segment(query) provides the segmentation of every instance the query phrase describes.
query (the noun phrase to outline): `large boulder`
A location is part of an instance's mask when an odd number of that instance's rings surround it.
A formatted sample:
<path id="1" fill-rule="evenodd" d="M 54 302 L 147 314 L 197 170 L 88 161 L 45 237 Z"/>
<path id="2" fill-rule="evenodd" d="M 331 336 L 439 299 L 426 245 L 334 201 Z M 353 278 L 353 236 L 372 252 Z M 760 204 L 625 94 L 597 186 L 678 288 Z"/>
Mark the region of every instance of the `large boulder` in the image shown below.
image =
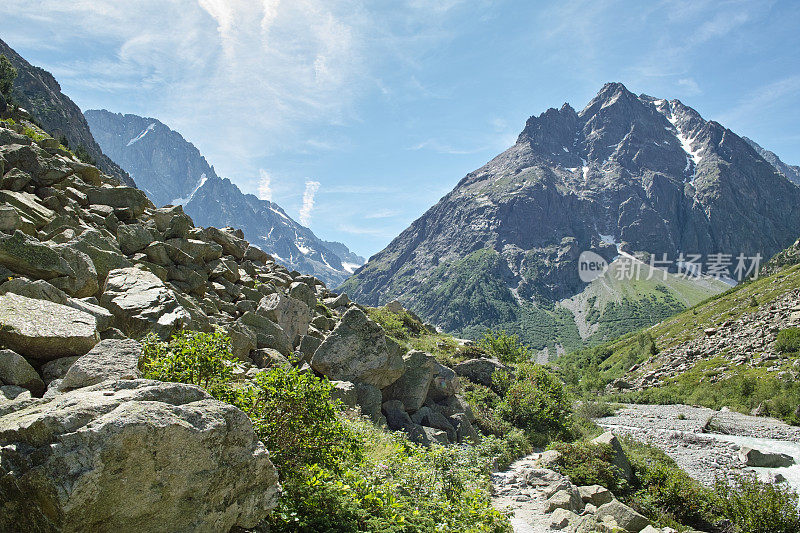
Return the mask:
<path id="1" fill-rule="evenodd" d="M 131 224 L 119 225 L 117 232 L 117 238 L 121 251 L 127 255 L 133 254 L 144 249 L 153 242 L 153 236 L 144 225 L 137 223 Z"/>
<path id="2" fill-rule="evenodd" d="M 453 370 L 437 362 L 435 364 L 433 376 L 428 392 L 428 399 L 439 402 L 460 392 L 461 388 L 459 378 Z"/>
<path id="3" fill-rule="evenodd" d="M 741 461 L 750 467 L 782 468 L 791 466 L 795 464 L 795 459 L 791 456 L 786 454 L 774 452 L 765 452 L 745 446 L 740 449 L 739 453 L 739 457 Z"/>
<path id="4" fill-rule="evenodd" d="M 593 439 L 591 442 L 595 444 L 605 445 L 611 447 L 613 455 L 612 458 L 612 464 L 618 468 L 624 479 L 631 481 L 633 477 L 633 471 L 630 463 L 622 448 L 621 444 L 618 439 L 610 430 Z"/>
<path id="5" fill-rule="evenodd" d="M 90 204 L 98 204 L 110 206 L 118 210 L 129 209 L 134 218 L 142 215 L 145 209 L 154 207 L 144 192 L 138 189 L 129 187 L 88 187 L 84 191 Z"/>
<path id="6" fill-rule="evenodd" d="M 274 293 L 263 297 L 259 303 L 257 312 L 280 326 L 286 333 L 293 347 L 299 344 L 301 336 L 307 334 L 313 311 L 306 304 L 299 300 L 280 293 Z"/>
<path id="7" fill-rule="evenodd" d="M 626 505 L 615 499 L 600 506 L 596 511 L 596 515 L 599 520 L 603 520 L 606 518 L 612 518 L 620 528 L 629 533 L 638 533 L 648 526 L 649 522 L 645 517 Z"/>
<path id="8" fill-rule="evenodd" d="M 213 399 L 207 393 L 191 385 L 140 380 L 111 381 L 48 398 L 0 406 L 0 455 L 0 531 L 131 532 L 152 531 L 211 532 L 229 531 L 233 527 L 253 528 L 274 508 L 279 487 L 276 472 L 262 443 L 257 440 L 247 415 L 232 406 Z"/>
<path id="9" fill-rule="evenodd" d="M 149 271 L 133 267 L 113 270 L 109 274 L 99 303 L 114 314 L 114 326 L 130 337 L 139 338 L 152 331 L 162 338 L 167 338 L 176 329 L 190 321 L 190 315 L 179 303 L 172 291 L 166 287 L 160 279 Z"/>
<path id="10" fill-rule="evenodd" d="M 507 371 L 510 369 L 497 360 L 490 358 L 476 358 L 465 361 L 454 366 L 453 369 L 457 375 L 465 377 L 471 381 L 488 387 L 492 386 L 492 375 L 498 371 Z"/>
<path id="11" fill-rule="evenodd" d="M 0 382 L 9 385 L 14 385 L 22 387 L 28 390 L 33 394 L 39 396 L 45 391 L 45 385 L 36 370 L 27 362 L 25 358 L 10 350 L 5 349 L 0 351 Z"/>
<path id="12" fill-rule="evenodd" d="M 51 284 L 73 297 L 80 298 L 93 296 L 99 291 L 99 285 L 98 274 L 94 265 L 91 259 L 87 254 L 75 249 L 65 244 L 52 247 L 66 262 L 75 275 L 59 277 L 50 280 Z"/>
<path id="13" fill-rule="evenodd" d="M 13 293 L 30 298 L 44 300 L 68 306 L 92 315 L 96 319 L 98 331 L 102 332 L 111 326 L 112 316 L 109 311 L 90 302 L 70 297 L 60 289 L 43 280 L 32 281 L 22 278 L 15 278 L 0 285 L 0 294 Z"/>
<path id="14" fill-rule="evenodd" d="M 0 264 L 17 273 L 37 278 L 50 279 L 62 276 L 75 276 L 75 273 L 68 264 L 52 247 L 45 245 L 18 230 L 12 235 L 0 234 Z"/>
<path id="15" fill-rule="evenodd" d="M 40 186 L 49 186 L 61 181 L 66 177 L 74 173 L 62 158 L 53 157 L 35 143 L 30 145 L 11 144 L 0 147 L 0 155 L 7 163 L 7 168 L 16 167 L 24 170 L 30 173 L 33 179 Z"/>
<path id="16" fill-rule="evenodd" d="M 67 306 L 43 300 L 29 298 L 11 293 L 0 295 L 0 342 L 4 343 L 7 347 L 29 359 L 43 362 L 67 356 L 84 355 L 100 340 L 95 318 L 87 313 Z"/>
<path id="17" fill-rule="evenodd" d="M 364 312 L 357 308 L 352 308 L 345 313 L 339 323 L 315 352 L 311 361 L 312 368 L 332 379 L 367 383 L 381 389 L 393 383 L 405 372 L 402 356 L 394 350 L 389 350 L 383 328 L 368 318 Z"/>
<path id="18" fill-rule="evenodd" d="M 257 348 L 271 348 L 279 351 L 282 355 L 287 356 L 291 353 L 292 345 L 284 330 L 278 325 L 267 318 L 253 311 L 247 311 L 237 321 L 239 324 L 250 328 L 255 332 L 256 336 Z"/>
<path id="19" fill-rule="evenodd" d="M 436 361 L 433 356 L 424 352 L 415 350 L 407 353 L 403 358 L 405 372 L 402 376 L 383 391 L 384 401 L 399 400 L 403 403 L 407 411 L 418 411 L 425 401 L 436 367 Z"/>
<path id="20" fill-rule="evenodd" d="M 133 339 L 107 339 L 101 341 L 94 348 L 74 362 L 69 368 L 59 386 L 61 390 L 75 389 L 90 386 L 111 379 L 115 380 L 140 378 L 139 362 L 142 355 L 142 346 Z"/>

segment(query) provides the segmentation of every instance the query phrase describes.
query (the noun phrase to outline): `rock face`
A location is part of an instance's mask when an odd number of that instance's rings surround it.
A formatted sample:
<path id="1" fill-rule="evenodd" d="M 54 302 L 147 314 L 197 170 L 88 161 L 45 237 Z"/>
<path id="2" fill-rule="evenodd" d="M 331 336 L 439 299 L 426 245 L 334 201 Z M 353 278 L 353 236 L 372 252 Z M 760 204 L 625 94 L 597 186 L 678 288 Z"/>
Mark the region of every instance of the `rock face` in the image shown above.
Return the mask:
<path id="1" fill-rule="evenodd" d="M 677 260 L 681 252 L 707 256 L 714 253 L 768 257 L 795 241 L 800 233 L 800 190 L 736 134 L 679 102 L 634 95 L 619 83 L 608 84 L 579 112 L 567 105 L 530 118 L 515 145 L 460 181 L 457 186 L 349 279 L 341 288 L 359 303 L 377 306 L 396 299 L 425 319 L 450 332 L 476 337 L 488 327 L 503 327 L 537 348 L 548 348 L 551 357 L 559 347 L 577 348 L 586 340 L 602 340 L 614 321 L 627 323 L 634 329 L 650 325 L 635 318 L 643 310 L 657 322 L 683 308 L 688 290 L 656 284 L 643 293 L 626 283 L 605 297 L 565 307 L 558 302 L 579 296 L 588 286 L 580 277 L 578 265 L 581 252 L 594 251 L 607 262 L 624 252 Z M 609 334 L 619 335 L 625 332 L 617 326 Z"/>
<path id="2" fill-rule="evenodd" d="M 67 306 L 8 293 L 0 296 L 0 341 L 19 354 L 37 361 L 48 361 L 56 358 L 86 354 L 100 340 L 96 320 L 93 316 Z"/>
<path id="3" fill-rule="evenodd" d="M 315 276 L 333 286 L 339 285 L 358 267 L 365 263 L 365 259 L 353 253 L 342 243 L 322 241 L 309 229 L 292 220 L 277 204 L 241 192 L 237 186 L 226 179 L 221 179 L 194 145 L 156 119 L 111 113 L 104 110 L 88 110 L 86 118 L 100 146 L 131 175 L 157 206 L 180 203 L 196 223 L 205 226 L 239 226 L 248 240 L 279 259 L 291 269 Z"/>
<path id="4" fill-rule="evenodd" d="M 178 302 L 173 292 L 169 290 L 159 278 L 150 272 L 136 268 L 115 269 L 109 273 L 100 303 L 114 314 L 114 326 L 130 336 L 139 337 L 149 331 L 154 331 L 163 338 L 167 337 L 177 328 L 187 323 L 190 318 L 189 314 Z"/>
<path id="5" fill-rule="evenodd" d="M 0 350 L 0 383 L 18 386 L 29 390 L 33 395 L 41 395 L 44 391 L 45 385 L 35 369 L 20 355 L 10 350 Z"/>
<path id="6" fill-rule="evenodd" d="M 97 344 L 93 349 L 72 363 L 64 376 L 59 388 L 63 390 L 75 389 L 94 385 L 106 380 L 136 379 L 142 377 L 138 366 L 142 353 L 142 346 L 133 339 L 106 339 Z"/>
<path id="7" fill-rule="evenodd" d="M 32 65 L 19 55 L 0 39 L 0 55 L 5 55 L 19 72 L 14 84 L 13 93 L 15 99 L 26 109 L 31 112 L 44 129 L 56 138 L 65 137 L 72 148 L 83 147 L 104 172 L 130 186 L 134 186 L 134 182 L 126 172 L 104 154 L 96 142 L 80 109 L 73 101 L 61 92 L 60 85 L 50 73 Z"/>
<path id="8" fill-rule="evenodd" d="M 234 526 L 255 527 L 275 504 L 278 488 L 277 475 L 265 449 L 255 436 L 248 417 L 238 409 L 215 400 L 200 389 L 189 385 L 135 380 L 106 383 L 27 404 L 0 417 L 0 529 L 7 531 L 156 531 L 168 526 L 171 531 L 227 531 Z"/>
<path id="9" fill-rule="evenodd" d="M 402 357 L 388 348 L 386 338 L 382 328 L 368 318 L 364 312 L 352 307 L 343 317 L 341 321 L 316 351 L 311 361 L 311 367 L 335 380 L 357 381 L 383 388 L 395 382 L 405 371 Z"/>

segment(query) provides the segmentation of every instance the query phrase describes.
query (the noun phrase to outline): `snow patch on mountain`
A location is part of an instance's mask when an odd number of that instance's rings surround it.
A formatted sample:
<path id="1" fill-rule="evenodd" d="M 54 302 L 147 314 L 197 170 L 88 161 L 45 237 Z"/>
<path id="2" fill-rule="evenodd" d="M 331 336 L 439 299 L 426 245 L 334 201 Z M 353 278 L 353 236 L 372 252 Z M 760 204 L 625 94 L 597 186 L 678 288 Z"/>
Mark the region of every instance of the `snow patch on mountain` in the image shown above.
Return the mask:
<path id="1" fill-rule="evenodd" d="M 193 198 L 195 194 L 207 181 L 207 177 L 205 173 L 203 173 L 198 181 L 196 185 L 187 197 L 183 198 L 177 198 L 173 199 L 171 203 L 174 205 L 184 205 L 189 202 Z"/>
<path id="2" fill-rule="evenodd" d="M 126 146 L 130 146 L 142 139 L 148 133 L 154 129 L 156 124 L 155 123 L 151 123 L 137 136 L 133 138 L 128 142 Z"/>

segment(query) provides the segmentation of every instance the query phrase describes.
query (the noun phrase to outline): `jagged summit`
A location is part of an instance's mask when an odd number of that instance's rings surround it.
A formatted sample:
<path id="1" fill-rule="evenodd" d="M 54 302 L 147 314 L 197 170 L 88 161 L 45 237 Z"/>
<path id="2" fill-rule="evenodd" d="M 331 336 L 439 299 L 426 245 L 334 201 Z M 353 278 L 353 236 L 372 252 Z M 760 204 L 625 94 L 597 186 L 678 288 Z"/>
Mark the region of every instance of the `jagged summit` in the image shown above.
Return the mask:
<path id="1" fill-rule="evenodd" d="M 331 285 L 338 285 L 365 261 L 340 243 L 328 243 L 320 239 L 308 228 L 293 220 L 278 204 L 244 193 L 227 178 L 221 178 L 196 147 L 180 134 L 156 119 L 127 114 L 114 113 L 104 110 L 88 110 L 86 116 L 93 133 L 104 150 L 132 175 L 156 205 L 181 205 L 196 223 L 205 226 L 229 226 L 241 228 L 248 240 L 274 256 L 282 263 L 293 269 L 319 277 Z"/>
<path id="2" fill-rule="evenodd" d="M 605 296 L 576 304 L 571 300 L 588 288 L 578 277 L 577 260 L 582 251 L 594 250 L 610 262 L 621 252 L 678 258 L 682 252 L 706 256 L 717 253 L 770 256 L 794 241 L 800 232 L 800 190 L 737 134 L 678 101 L 633 94 L 622 83 L 609 83 L 579 112 L 568 104 L 529 118 L 515 145 L 467 176 L 455 188 L 364 266 L 344 287 L 361 302 L 372 304 L 398 299 L 426 319 L 462 335 L 478 335 L 488 327 L 507 327 L 539 348 L 575 347 L 603 335 L 603 324 L 627 322 L 637 328 L 683 307 L 712 287 L 697 292 L 650 287 L 647 295 L 611 287 Z M 647 320 L 629 320 L 646 309 Z M 578 323 L 588 317 L 589 322 L 578 328 Z"/>

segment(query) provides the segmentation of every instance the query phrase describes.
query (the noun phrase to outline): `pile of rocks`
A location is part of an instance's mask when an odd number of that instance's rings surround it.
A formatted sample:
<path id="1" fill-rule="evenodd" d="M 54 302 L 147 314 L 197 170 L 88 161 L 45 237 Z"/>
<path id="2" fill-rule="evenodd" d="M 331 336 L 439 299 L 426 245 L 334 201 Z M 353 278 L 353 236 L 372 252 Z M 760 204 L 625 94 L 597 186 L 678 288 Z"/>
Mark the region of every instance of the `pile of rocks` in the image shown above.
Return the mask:
<path id="1" fill-rule="evenodd" d="M 623 388 L 644 389 L 661 385 L 664 381 L 688 371 L 699 362 L 723 355 L 733 365 L 765 368 L 769 372 L 784 372 L 783 376 L 788 380 L 800 379 L 800 367 L 789 371 L 782 369 L 781 360 L 787 357 L 773 349 L 778 332 L 789 327 L 800 327 L 800 288 L 785 293 L 769 304 L 753 312 L 744 313 L 734 321 L 721 316 L 715 321 L 720 325 L 709 328 L 698 328 L 690 337 L 675 345 L 667 347 L 641 364 L 634 366 L 618 384 L 611 384 L 611 388 Z M 726 379 L 728 367 L 720 367 L 717 373 L 709 375 L 705 378 L 712 382 Z M 656 338 L 656 345 L 660 347 L 667 339 Z"/>
<path id="2" fill-rule="evenodd" d="M 559 452 L 552 450 L 533 454 L 516 462 L 506 471 L 493 474 L 492 478 L 494 494 L 493 503 L 498 510 L 510 512 L 515 533 L 539 533 L 558 531 L 587 533 L 591 532 L 664 533 L 675 532 L 670 528 L 659 529 L 651 525 L 645 517 L 615 498 L 614 494 L 606 488 L 599 485 L 577 486 L 566 476 L 556 471 L 554 465 L 559 457 Z M 602 442 L 614 444 L 616 440 L 610 433 L 602 436 Z"/>
<path id="3" fill-rule="evenodd" d="M 458 376 L 427 353 L 406 351 L 344 295 L 331 293 L 320 280 L 286 269 L 261 250 L 247 243 L 238 229 L 197 228 L 179 206 L 155 207 L 139 189 L 122 186 L 92 166 L 82 163 L 38 129 L 36 141 L 24 134 L 22 125 L 0 123 L 0 281 L 0 367 L 0 516 L 0 529 L 62 529 L 77 515 L 105 524 L 177 524 L 176 529 L 218 531 L 257 524 L 274 504 L 277 485 L 274 469 L 243 413 L 215 401 L 195 387 L 143 381 L 137 367 L 142 347 L 135 341 L 152 332 L 164 340 L 179 329 L 209 331 L 220 327 L 230 336 L 234 355 L 241 361 L 236 374 L 245 379 L 270 366 L 292 364 L 335 381 L 337 397 L 376 421 L 407 432 L 420 443 L 454 443 L 476 438 L 470 410 L 460 397 Z M 30 515 L 30 525 L 3 523 L 3 519 Z M 159 496 L 176 516 L 157 512 Z M 121 505 L 131 512 L 110 517 Z M 195 494 L 209 493 L 201 504 Z"/>

